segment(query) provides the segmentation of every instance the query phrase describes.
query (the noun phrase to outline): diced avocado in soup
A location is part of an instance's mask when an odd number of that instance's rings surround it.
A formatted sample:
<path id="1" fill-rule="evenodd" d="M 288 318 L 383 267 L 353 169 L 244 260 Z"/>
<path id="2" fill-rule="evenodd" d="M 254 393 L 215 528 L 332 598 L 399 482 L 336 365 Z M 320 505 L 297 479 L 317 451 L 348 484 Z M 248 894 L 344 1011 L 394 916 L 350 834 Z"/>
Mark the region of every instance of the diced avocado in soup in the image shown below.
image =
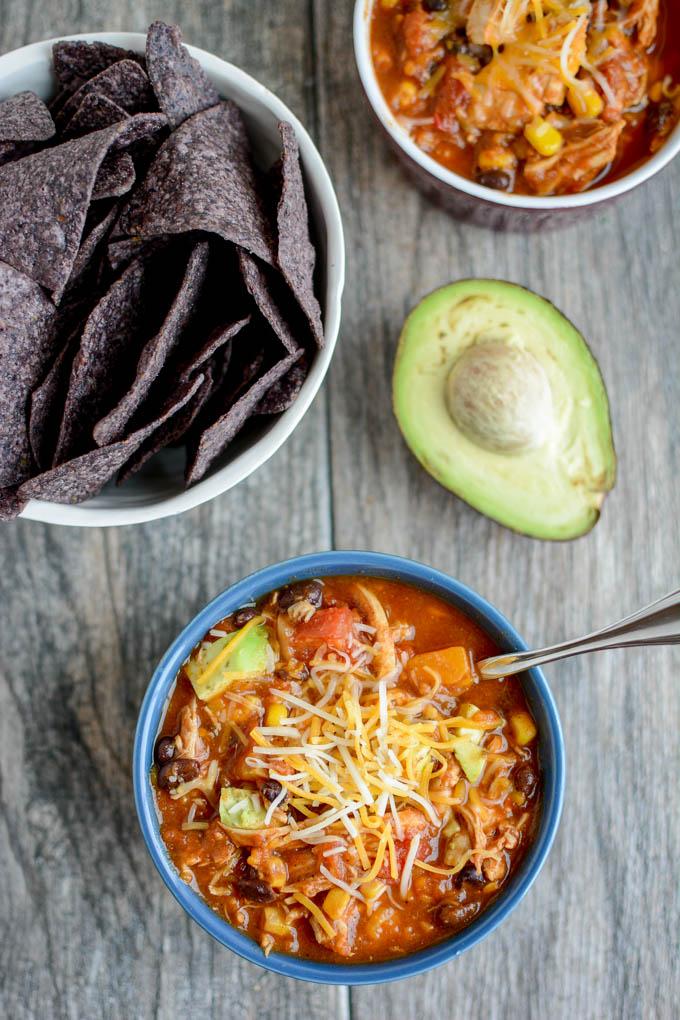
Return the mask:
<path id="1" fill-rule="evenodd" d="M 219 808 L 220 823 L 227 828 L 248 829 L 257 829 L 263 826 L 266 812 L 259 794 L 250 790 L 227 786 L 221 789 Z"/>
<path id="2" fill-rule="evenodd" d="M 220 694 L 235 680 L 266 673 L 273 663 L 272 653 L 265 625 L 256 618 L 237 631 L 210 643 L 204 642 L 196 656 L 190 659 L 185 668 L 197 696 L 204 701 L 208 701 Z"/>

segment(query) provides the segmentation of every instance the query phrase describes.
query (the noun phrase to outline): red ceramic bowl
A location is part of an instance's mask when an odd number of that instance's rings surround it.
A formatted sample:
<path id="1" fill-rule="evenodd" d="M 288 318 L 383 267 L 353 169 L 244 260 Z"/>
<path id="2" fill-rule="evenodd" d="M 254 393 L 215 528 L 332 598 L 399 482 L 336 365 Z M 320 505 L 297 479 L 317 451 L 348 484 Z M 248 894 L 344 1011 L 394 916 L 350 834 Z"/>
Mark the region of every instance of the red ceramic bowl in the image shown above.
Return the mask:
<path id="1" fill-rule="evenodd" d="M 674 130 L 660 150 L 641 165 L 617 180 L 578 194 L 546 197 L 538 197 L 493 191 L 463 177 L 441 165 L 416 145 L 398 121 L 384 98 L 373 68 L 370 41 L 372 10 L 377 0 L 356 0 L 354 14 L 354 44 L 356 61 L 363 88 L 374 113 L 408 171 L 422 190 L 457 217 L 480 225 L 503 230 L 534 230 L 546 227 L 570 224 L 575 219 L 629 192 L 661 171 L 680 152 L 680 124 Z"/>

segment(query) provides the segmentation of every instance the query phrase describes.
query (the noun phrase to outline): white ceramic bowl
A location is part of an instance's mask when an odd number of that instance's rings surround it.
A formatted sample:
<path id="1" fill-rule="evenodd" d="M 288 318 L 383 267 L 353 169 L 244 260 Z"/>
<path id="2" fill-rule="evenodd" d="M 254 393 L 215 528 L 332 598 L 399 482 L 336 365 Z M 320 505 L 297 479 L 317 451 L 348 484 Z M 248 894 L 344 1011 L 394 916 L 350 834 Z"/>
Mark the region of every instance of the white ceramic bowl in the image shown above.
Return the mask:
<path id="1" fill-rule="evenodd" d="M 465 178 L 441 165 L 416 145 L 398 121 L 382 93 L 376 77 L 371 56 L 370 35 L 373 6 L 380 0 L 355 0 L 354 19 L 354 44 L 356 61 L 363 88 L 377 118 L 416 178 L 431 193 L 464 217 L 493 227 L 529 228 L 573 220 L 579 210 L 585 210 L 616 198 L 630 191 L 662 170 L 680 151 L 680 124 L 676 127 L 659 151 L 631 172 L 616 180 L 581 193 L 560 196 L 538 197 L 494 191 Z"/>
<path id="2" fill-rule="evenodd" d="M 263 418 L 261 427 L 237 438 L 203 480 L 185 491 L 183 487 L 183 450 L 170 450 L 159 453 L 134 477 L 119 487 L 110 482 L 96 498 L 74 506 L 31 500 L 20 516 L 49 523 L 83 526 L 109 526 L 145 522 L 186 511 L 226 491 L 245 479 L 278 450 L 300 422 L 320 387 L 329 365 L 338 335 L 345 266 L 345 252 L 341 216 L 332 183 L 320 155 L 305 128 L 280 99 L 242 70 L 206 51 L 188 45 L 189 52 L 200 62 L 222 96 L 234 100 L 243 113 L 257 162 L 268 167 L 280 154 L 280 141 L 276 124 L 287 119 L 295 129 L 305 176 L 306 187 L 318 255 L 320 294 L 326 341 L 324 349 L 317 353 L 301 392 L 290 409 L 272 420 Z M 0 99 L 22 90 L 31 89 L 44 98 L 50 98 L 55 89 L 50 56 L 55 39 L 31 44 L 0 57 Z M 101 41 L 143 53 L 145 34 L 108 32 L 70 36 L 66 38 Z"/>

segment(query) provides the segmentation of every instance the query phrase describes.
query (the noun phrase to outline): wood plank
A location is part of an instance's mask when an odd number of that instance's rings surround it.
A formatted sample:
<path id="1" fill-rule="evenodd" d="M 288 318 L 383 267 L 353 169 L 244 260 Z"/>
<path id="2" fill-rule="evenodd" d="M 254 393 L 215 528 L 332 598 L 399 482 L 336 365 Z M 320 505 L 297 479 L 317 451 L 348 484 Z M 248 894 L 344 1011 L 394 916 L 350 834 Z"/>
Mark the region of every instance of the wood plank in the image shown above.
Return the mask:
<path id="1" fill-rule="evenodd" d="M 105 531 L 55 528 L 20 521 L 0 529 L 0 600 L 4 610 L 0 643 L 0 773 L 3 778 L 0 842 L 4 871 L 0 900 L 5 933 L 0 966 L 0 1014 L 9 1017 L 122 1017 L 215 1016 L 275 1018 L 346 1016 L 347 991 L 303 984 L 271 975 L 225 951 L 188 920 L 156 875 L 139 833 L 132 800 L 130 760 L 137 711 L 152 669 L 173 637 L 202 605 L 225 586 L 269 562 L 331 545 L 325 399 L 321 395 L 290 442 L 246 483 L 215 501 L 181 517 L 139 527 Z M 265 0 L 199 4 L 110 2 L 45 4 L 19 0 L 2 8 L 0 48 L 4 51 L 42 37 L 96 29 L 143 29 L 156 17 L 181 22 L 187 40 L 221 54 L 255 74 L 309 122 L 315 112 L 308 71 L 313 60 L 304 7 L 293 0 L 273 5 Z"/>
<path id="2" fill-rule="evenodd" d="M 532 236 L 500 235 L 457 223 L 420 196 L 403 174 L 364 102 L 350 53 L 351 4 L 326 6 L 316 25 L 322 150 L 339 191 L 350 255 L 343 335 L 332 371 L 330 392 L 335 545 L 386 550 L 432 563 L 475 587 L 509 616 L 529 642 L 544 643 L 600 626 L 677 586 L 680 557 L 679 417 L 677 252 L 679 240 L 680 162 L 623 202 L 565 230 Z M 671 865 L 680 852 L 680 798 L 675 780 L 680 759 L 677 737 L 680 708 L 678 649 L 606 654 L 549 668 L 564 724 L 569 764 L 567 806 L 556 846 L 535 888 L 504 927 L 471 954 L 423 978 L 391 986 L 352 990 L 352 1016 L 360 1020 L 400 1017 L 532 1018 L 672 1017 L 680 984 L 676 931 L 680 896 Z M 426 475 L 406 450 L 390 411 L 390 379 L 396 342 L 405 313 L 428 291 L 455 278 L 495 276 L 528 285 L 553 300 L 584 332 L 601 364 L 611 397 L 621 476 L 594 533 L 568 545 L 542 543 L 507 532 L 456 500 Z"/>

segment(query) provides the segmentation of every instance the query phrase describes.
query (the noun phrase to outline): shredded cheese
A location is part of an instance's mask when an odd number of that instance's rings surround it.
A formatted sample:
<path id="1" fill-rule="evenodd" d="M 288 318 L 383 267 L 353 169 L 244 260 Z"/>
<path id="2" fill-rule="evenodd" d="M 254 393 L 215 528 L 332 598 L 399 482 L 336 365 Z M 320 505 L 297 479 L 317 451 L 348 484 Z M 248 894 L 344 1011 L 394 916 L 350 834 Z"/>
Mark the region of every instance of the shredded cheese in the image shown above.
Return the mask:
<path id="1" fill-rule="evenodd" d="M 406 900 L 410 889 L 413 867 L 421 838 L 421 834 L 419 833 L 412 838 L 404 864 L 400 881 L 400 894 L 402 899 Z"/>
<path id="2" fill-rule="evenodd" d="M 334 938 L 336 933 L 334 929 L 324 913 L 310 898 L 299 892 L 294 892 L 293 896 L 317 921 L 329 938 Z"/>

